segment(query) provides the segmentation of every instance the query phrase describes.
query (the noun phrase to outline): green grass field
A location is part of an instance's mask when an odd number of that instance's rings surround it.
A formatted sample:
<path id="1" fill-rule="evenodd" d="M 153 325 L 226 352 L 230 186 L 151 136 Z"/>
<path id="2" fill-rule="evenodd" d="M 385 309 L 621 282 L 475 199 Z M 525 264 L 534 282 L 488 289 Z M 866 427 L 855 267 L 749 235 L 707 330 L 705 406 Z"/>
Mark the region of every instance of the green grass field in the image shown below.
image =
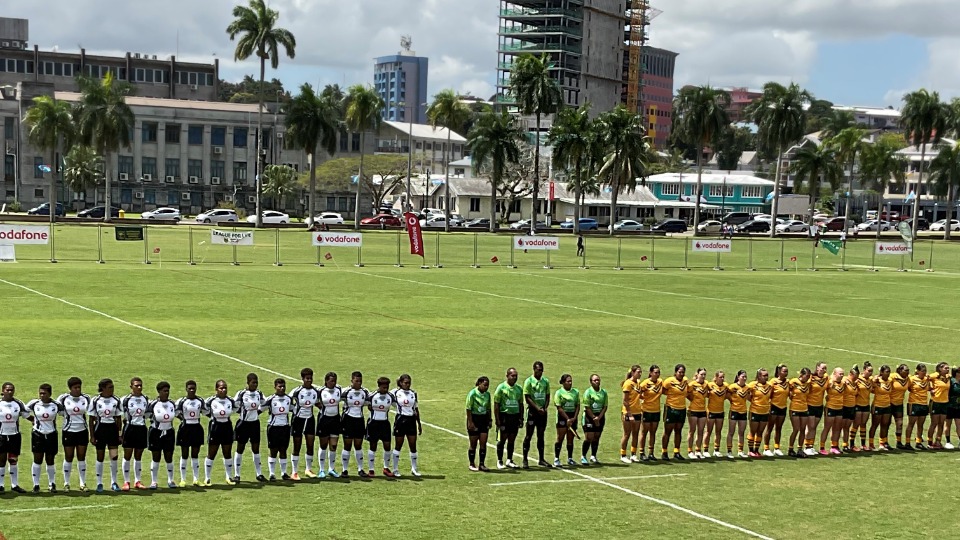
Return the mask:
<path id="1" fill-rule="evenodd" d="M 579 270 L 570 239 L 552 259 L 555 270 L 545 270 L 543 253 L 514 253 L 517 268 L 509 270 L 509 238 L 478 236 L 479 269 L 473 269 L 473 235 L 442 237 L 442 269 L 419 270 L 420 260 L 401 253 L 402 268 L 395 268 L 395 232 L 367 235 L 363 268 L 355 267 L 356 250 L 330 250 L 335 258 L 319 269 L 305 232 L 280 232 L 282 268 L 274 266 L 276 232 L 257 232 L 257 248 L 238 248 L 239 267 L 231 266 L 232 249 L 198 244 L 210 237 L 204 228 L 193 229 L 196 266 L 188 265 L 190 243 L 184 228 L 152 229 L 148 247 L 160 246 L 163 260 L 151 253 L 152 265 L 143 265 L 143 243 L 117 243 L 104 228 L 104 265 L 98 265 L 96 228 L 61 227 L 57 233 L 59 265 L 49 265 L 47 246 L 17 246 L 20 263 L 0 265 L 0 379 L 16 382 L 20 399 L 34 398 L 38 384 L 49 381 L 60 394 L 69 375 L 81 376 L 90 394 L 101 376 L 115 379 L 119 393 L 132 375 L 143 377 L 148 396 L 159 379 L 171 381 L 176 398 L 185 379 L 197 379 L 205 396 L 212 393 L 215 379 L 226 378 L 234 394 L 254 364 L 264 391 L 277 372 L 291 377 L 306 365 L 318 372 L 336 371 L 344 382 L 351 370 L 362 370 L 369 388 L 376 376 L 410 373 L 420 397 L 425 430 L 419 444 L 422 479 L 327 480 L 261 486 L 252 482 L 252 461 L 247 453 L 241 485 L 125 494 L 79 494 L 0 496 L 0 533 L 8 538 L 84 538 L 107 531 L 112 538 L 211 538 L 288 537 L 306 531 L 319 538 L 362 538 L 402 528 L 408 538 L 553 538 L 589 534 L 595 538 L 623 538 L 662 533 L 672 538 L 865 538 L 952 537 L 960 521 L 951 512 L 959 497 L 950 487 L 960 452 L 861 455 L 802 460 L 772 459 L 623 465 L 618 461 L 619 425 L 609 421 L 599 451 L 604 465 L 571 469 L 472 473 L 467 470 L 463 401 L 478 375 L 489 375 L 496 385 L 512 365 L 526 378 L 535 359 L 543 360 L 553 385 L 567 371 L 582 391 L 591 372 L 600 373 L 616 407 L 618 385 L 630 364 L 659 364 L 667 374 L 675 363 L 734 372 L 787 363 L 792 372 L 821 360 L 833 365 L 955 362 L 960 316 L 960 273 L 960 247 L 936 245 L 938 272 L 894 272 L 900 258 L 884 261 L 885 271 L 830 271 L 841 259 L 801 242 L 786 244 L 784 257 L 797 256 L 799 272 L 747 272 L 749 253 L 724 255 L 724 272 L 711 271 L 716 256 L 688 253 L 690 270 L 641 271 L 655 252 L 656 267 L 682 267 L 684 248 L 680 240 L 624 240 L 620 250 L 624 272 L 615 272 L 617 240 L 588 239 L 588 270 Z M 756 242 L 752 248 L 756 268 L 779 267 L 780 243 Z M 870 266 L 870 246 L 851 246 L 846 264 Z M 20 466 L 21 485 L 30 486 L 28 453 Z M 434 263 L 434 235 L 426 238 L 427 263 Z M 93 458 L 89 456 L 88 485 L 93 483 Z M 223 478 L 219 459 L 212 477 Z M 804 271 L 814 261 L 824 271 Z M 920 270 L 919 256 L 906 267 Z M 410 470 L 406 450 L 400 468 Z"/>

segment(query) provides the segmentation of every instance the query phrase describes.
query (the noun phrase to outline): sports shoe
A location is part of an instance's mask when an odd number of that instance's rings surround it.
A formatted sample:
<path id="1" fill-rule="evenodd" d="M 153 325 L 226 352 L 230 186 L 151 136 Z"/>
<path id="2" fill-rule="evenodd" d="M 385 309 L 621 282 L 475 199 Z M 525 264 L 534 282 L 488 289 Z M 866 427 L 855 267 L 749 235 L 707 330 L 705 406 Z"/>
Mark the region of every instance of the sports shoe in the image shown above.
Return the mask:
<path id="1" fill-rule="evenodd" d="M 65 493 L 70 491 L 70 485 L 68 484 L 64 484 L 63 488 Z"/>
<path id="2" fill-rule="evenodd" d="M 518 468 L 518 465 L 511 460 L 508 459 L 506 463 L 507 468 L 516 469 Z"/>
<path id="3" fill-rule="evenodd" d="M 918 443 L 915 448 L 918 450 L 928 450 L 929 448 L 925 445 L 922 443 Z"/>
<path id="4" fill-rule="evenodd" d="M 314 473 L 310 468 L 306 469 L 304 473 L 304 477 L 309 478 L 316 478 L 318 475 Z M 320 476 L 321 474 L 320 478 L 323 478 L 323 472 L 321 469 L 319 472 Z"/>
<path id="5" fill-rule="evenodd" d="M 896 449 L 898 450 L 902 450 L 904 449 L 904 445 L 900 442 L 898 441 L 896 444 Z"/>
<path id="6" fill-rule="evenodd" d="M 158 485 L 156 482 L 152 482 L 149 486 L 149 489 L 152 490 L 156 490 L 158 489 Z"/>
<path id="7" fill-rule="evenodd" d="M 479 469 L 476 465 L 472 464 L 470 464 L 468 468 L 470 471 L 474 472 L 478 472 L 479 470 Z"/>
<path id="8" fill-rule="evenodd" d="M 124 482 L 120 490 L 121 491 L 127 492 L 131 490 L 131 487 L 129 482 Z"/>
<path id="9" fill-rule="evenodd" d="M 752 451 L 751 451 L 747 453 L 749 457 L 754 458 L 760 457 L 760 454 L 756 452 Z"/>
<path id="10" fill-rule="evenodd" d="M 18 485 L 17 486 L 13 486 L 11 487 L 11 491 L 21 494 L 22 494 L 27 492 L 23 488 Z"/>
<path id="11" fill-rule="evenodd" d="M 394 476 L 393 472 L 389 469 L 385 467 L 382 470 L 384 476 L 390 478 L 394 477 Z M 502 465 L 498 463 L 498 469 L 502 469 L 503 467 L 499 466 Z"/>
<path id="12" fill-rule="evenodd" d="M 950 442 L 945 442 L 947 443 L 943 444 L 943 449 L 950 450 L 956 449 L 955 448 L 955 446 Z"/>
<path id="13" fill-rule="evenodd" d="M 522 468 L 525 469 L 529 469 L 529 462 L 527 458 L 524 458 L 522 462 Z"/>
<path id="14" fill-rule="evenodd" d="M 838 455 L 842 454 L 841 450 L 835 447 L 833 447 L 832 449 L 831 447 L 830 453 L 834 455 Z"/>
<path id="15" fill-rule="evenodd" d="M 171 489 L 175 489 L 177 488 L 177 484 L 171 481 L 169 482 L 168 483 L 168 488 Z"/>
<path id="16" fill-rule="evenodd" d="M 812 456 L 817 455 L 817 451 L 812 448 L 808 448 L 804 450 L 804 453 L 808 456 Z"/>
<path id="17" fill-rule="evenodd" d="M 590 456 L 589 461 L 593 464 L 600 464 L 596 456 Z"/>
<path id="18" fill-rule="evenodd" d="M 698 453 L 690 452 L 691 453 L 688 453 L 687 457 L 692 460 L 699 459 L 699 457 Z"/>
<path id="19" fill-rule="evenodd" d="M 97 484 L 95 490 L 97 493 L 101 493 L 104 492 L 104 488 L 103 484 Z"/>
<path id="20" fill-rule="evenodd" d="M 788 457 L 797 457 L 797 452 L 792 449 L 789 449 L 788 452 Z"/>
<path id="21" fill-rule="evenodd" d="M 236 482 L 234 482 L 234 480 L 229 477 L 225 477 L 225 482 L 227 485 L 231 485 L 231 486 L 236 484 Z"/>
<path id="22" fill-rule="evenodd" d="M 685 459 L 679 452 L 675 452 L 673 457 L 675 460 L 684 461 Z"/>
<path id="23" fill-rule="evenodd" d="M 200 487 L 201 485 L 201 484 L 200 480 L 195 478 L 192 483 L 193 486 L 196 487 Z"/>
<path id="24" fill-rule="evenodd" d="M 930 445 L 929 448 L 933 450 L 939 450 L 943 449 L 943 447 L 939 442 L 935 442 Z"/>
<path id="25" fill-rule="evenodd" d="M 489 472 L 490 470 L 488 467 L 483 464 L 482 463 L 479 467 L 479 470 L 482 472 Z"/>
<path id="26" fill-rule="evenodd" d="M 290 475 L 286 473 L 283 473 L 281 477 L 281 480 L 287 481 L 291 481 L 292 479 Z M 298 480 L 299 480 L 299 478 L 295 478 Z"/>
<path id="27" fill-rule="evenodd" d="M 349 478 L 349 471 L 345 469 L 341 471 L 340 476 L 340 477 Z"/>
<path id="28" fill-rule="evenodd" d="M 738 457 L 741 458 L 746 458 L 750 457 L 749 455 L 741 451 L 738 452 Z"/>
<path id="29" fill-rule="evenodd" d="M 853 447 L 850 447 L 851 452 L 856 453 L 862 452 L 861 451 L 861 447 L 855 446 L 851 446 Z"/>
<path id="30" fill-rule="evenodd" d="M 827 456 L 830 455 L 830 452 L 824 449 L 822 449 L 819 451 L 819 455 L 823 456 Z"/>
<path id="31" fill-rule="evenodd" d="M 556 458 L 553 463 L 554 468 L 558 468 L 562 466 L 560 461 L 559 458 Z"/>
<path id="32" fill-rule="evenodd" d="M 891 450 L 888 444 L 881 444 L 874 450 L 884 452 Z"/>
<path id="33" fill-rule="evenodd" d="M 506 467 L 502 461 L 498 461 L 497 464 L 497 466 L 498 470 L 502 470 L 506 469 Z M 385 475 L 387 470 L 388 469 L 384 469 Z"/>
<path id="34" fill-rule="evenodd" d="M 142 490 L 146 489 L 146 487 L 140 481 L 136 481 L 138 482 L 135 482 L 134 487 L 135 489 Z"/>
<path id="35" fill-rule="evenodd" d="M 276 480 L 276 479 L 275 475 L 271 475 L 268 480 L 270 482 L 275 482 Z"/>
<path id="36" fill-rule="evenodd" d="M 576 466 L 577 463 L 576 462 L 573 458 L 568 458 L 567 462 L 569 466 Z"/>
<path id="37" fill-rule="evenodd" d="M 543 460 L 539 460 L 538 462 L 538 466 L 541 467 L 546 468 L 550 468 L 551 466 L 547 461 Z M 510 462 L 508 460 L 508 466 Z"/>
<path id="38" fill-rule="evenodd" d="M 401 472 L 400 473 L 399 469 L 394 469 L 392 472 L 392 476 L 398 478 L 402 477 Z"/>
<path id="39" fill-rule="evenodd" d="M 367 478 L 367 474 L 363 469 L 359 469 L 358 472 L 358 476 L 362 478 Z"/>
<path id="40" fill-rule="evenodd" d="M 111 487 L 112 491 L 117 492 L 121 491 L 120 490 L 120 488 L 116 483 L 112 483 Z"/>
<path id="41" fill-rule="evenodd" d="M 239 483 L 240 481 L 240 477 L 239 475 L 235 475 L 233 479 L 235 483 Z"/>
<path id="42" fill-rule="evenodd" d="M 40 493 L 40 486 L 38 485 L 34 485 L 32 489 L 32 492 L 35 493 Z"/>
<path id="43" fill-rule="evenodd" d="M 719 451 L 714 451 L 713 456 L 715 458 L 721 458 L 722 456 L 721 452 Z"/>
<path id="44" fill-rule="evenodd" d="M 898 443 L 898 449 L 908 451 L 913 451 L 914 449 L 911 444 L 907 443 L 908 444 L 902 444 Z"/>
<path id="45" fill-rule="evenodd" d="M 57 493 L 57 489 L 56 484 L 52 483 L 50 484 L 49 485 L 49 491 L 52 493 Z"/>
<path id="46" fill-rule="evenodd" d="M 79 486 L 79 490 L 82 492 L 87 492 L 87 487 L 86 485 L 81 483 Z"/>
<path id="47" fill-rule="evenodd" d="M 580 464 L 585 466 L 590 464 L 590 463 L 586 457 L 581 457 Z"/>
<path id="48" fill-rule="evenodd" d="M 325 471 L 321 470 L 320 469 L 316 475 L 314 475 L 315 478 L 324 479 L 325 479 L 327 475 Z"/>
<path id="49" fill-rule="evenodd" d="M 775 449 L 773 453 L 775 457 L 782 457 L 784 456 L 783 452 L 779 449 Z"/>
<path id="50" fill-rule="evenodd" d="M 620 461 L 626 464 L 629 464 L 634 461 L 629 457 L 625 456 L 621 456 Z"/>
<path id="51" fill-rule="evenodd" d="M 265 482 L 268 480 L 264 477 L 265 476 L 261 474 L 256 477 L 256 480 L 259 482 Z"/>
<path id="52" fill-rule="evenodd" d="M 207 478 L 203 482 L 203 486 L 204 486 L 208 487 L 213 485 L 211 480 Z"/>
<path id="53" fill-rule="evenodd" d="M 375 477 L 376 475 L 375 471 L 373 469 L 369 469 L 367 472 L 367 476 L 371 478 Z"/>
<path id="54" fill-rule="evenodd" d="M 181 480 L 178 485 L 181 488 L 186 488 L 187 486 L 187 484 L 185 480 Z"/>
<path id="55" fill-rule="evenodd" d="M 301 478 L 297 472 L 293 472 L 292 475 L 289 475 L 289 479 L 293 481 L 299 481 L 302 479 Z M 285 474 L 284 472 L 284 476 L 288 476 Z"/>
<path id="56" fill-rule="evenodd" d="M 665 461 L 669 461 L 669 457 L 667 453 L 662 451 L 660 459 Z"/>
<path id="57" fill-rule="evenodd" d="M 774 457 L 774 453 L 770 450 L 766 450 L 761 454 L 765 457 Z"/>
<path id="58" fill-rule="evenodd" d="M 640 454 L 639 456 L 635 455 L 630 456 L 629 461 L 632 463 L 638 463 L 647 461 L 647 457 L 646 454 Z"/>
<path id="59" fill-rule="evenodd" d="M 411 474 L 415 477 L 421 477 L 421 473 L 415 468 L 411 468 Z"/>

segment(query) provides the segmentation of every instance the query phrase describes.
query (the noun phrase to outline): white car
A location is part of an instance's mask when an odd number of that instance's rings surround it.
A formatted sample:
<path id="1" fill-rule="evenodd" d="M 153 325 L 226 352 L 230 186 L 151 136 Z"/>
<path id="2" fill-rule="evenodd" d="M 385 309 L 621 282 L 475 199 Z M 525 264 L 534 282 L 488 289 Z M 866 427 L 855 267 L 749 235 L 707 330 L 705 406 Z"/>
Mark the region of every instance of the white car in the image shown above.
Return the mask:
<path id="1" fill-rule="evenodd" d="M 444 228 L 446 221 L 446 217 L 443 215 L 436 215 L 424 220 L 420 220 L 420 224 L 422 228 Z"/>
<path id="2" fill-rule="evenodd" d="M 703 221 L 697 225 L 697 231 L 703 233 L 716 233 L 720 232 L 723 226 L 720 221 L 714 220 L 707 220 Z"/>
<path id="3" fill-rule="evenodd" d="M 643 230 L 643 224 L 638 222 L 634 220 L 620 220 L 613 225 L 614 231 L 638 231 Z"/>
<path id="4" fill-rule="evenodd" d="M 817 213 L 813 216 L 814 222 L 815 222 L 828 220 L 834 216 L 822 213 Z"/>
<path id="5" fill-rule="evenodd" d="M 324 225 L 341 225 L 345 222 L 341 214 L 333 212 L 323 212 L 314 217 L 314 223 Z"/>
<path id="6" fill-rule="evenodd" d="M 143 212 L 140 217 L 143 219 L 171 220 L 179 222 L 181 219 L 181 214 L 178 209 L 166 207 L 162 207 L 151 211 Z"/>
<path id="7" fill-rule="evenodd" d="M 881 231 L 888 231 L 892 228 L 890 222 L 884 221 L 871 220 L 857 225 L 857 231 L 877 231 L 878 227 L 878 222 Z"/>
<path id="8" fill-rule="evenodd" d="M 199 223 L 203 223 L 214 224 L 224 222 L 235 222 L 239 221 L 236 211 L 231 209 L 214 209 L 197 215 L 196 220 Z"/>
<path id="9" fill-rule="evenodd" d="M 269 224 L 285 224 L 290 222 L 290 215 L 277 211 L 266 210 L 262 212 L 262 223 Z M 246 221 L 249 223 L 256 223 L 256 215 L 252 215 L 247 217 Z"/>
<path id="10" fill-rule="evenodd" d="M 779 233 L 802 232 L 808 232 L 809 228 L 808 224 L 802 221 L 796 220 L 789 220 L 776 226 L 776 232 Z"/>
<path id="11" fill-rule="evenodd" d="M 946 220 L 942 219 L 937 221 L 930 225 L 930 231 L 944 231 L 946 226 Z M 952 219 L 950 223 L 950 231 L 960 231 L 960 220 Z"/>

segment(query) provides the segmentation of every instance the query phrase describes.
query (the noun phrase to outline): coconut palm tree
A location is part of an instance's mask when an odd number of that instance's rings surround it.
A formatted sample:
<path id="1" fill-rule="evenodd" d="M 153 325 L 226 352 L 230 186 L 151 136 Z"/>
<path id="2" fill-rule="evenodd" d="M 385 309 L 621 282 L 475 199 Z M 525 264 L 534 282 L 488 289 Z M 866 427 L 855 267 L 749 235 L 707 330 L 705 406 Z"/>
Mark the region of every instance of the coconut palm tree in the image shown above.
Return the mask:
<path id="1" fill-rule="evenodd" d="M 946 225 L 944 229 L 944 239 L 949 240 L 951 236 L 950 225 L 953 213 L 952 211 L 957 199 L 958 190 L 960 190 L 960 144 L 955 143 L 951 145 L 945 145 L 941 147 L 938 154 L 932 161 L 930 165 L 930 180 L 932 184 L 934 194 L 939 197 L 946 198 Z"/>
<path id="2" fill-rule="evenodd" d="M 553 147 L 553 160 L 556 165 L 572 174 L 570 184 L 574 191 L 574 217 L 573 228 L 574 234 L 579 234 L 580 203 L 585 177 L 593 177 L 590 167 L 594 153 L 598 146 L 595 125 L 589 114 L 590 104 L 585 104 L 576 109 L 566 108 L 560 112 L 548 135 L 547 144 Z"/>
<path id="3" fill-rule="evenodd" d="M 66 155 L 64 161 L 63 179 L 66 186 L 72 193 L 83 193 L 85 198 L 88 189 L 99 184 L 103 177 L 100 167 L 100 160 L 93 148 L 83 145 L 76 145 Z"/>
<path id="4" fill-rule="evenodd" d="M 822 118 L 821 123 L 821 139 L 823 140 L 834 137 L 844 130 L 849 128 L 856 127 L 855 117 L 853 112 L 844 110 L 831 110 L 828 115 Z"/>
<path id="5" fill-rule="evenodd" d="M 598 131 L 604 151 L 604 159 L 598 175 L 606 181 L 611 193 L 610 212 L 611 227 L 609 229 L 610 235 L 614 232 L 612 226 L 618 218 L 616 202 L 621 191 L 634 191 L 638 180 L 645 186 L 646 166 L 650 159 L 650 150 L 649 141 L 645 134 L 643 117 L 628 110 L 622 105 L 597 117 Z"/>
<path id="6" fill-rule="evenodd" d="M 836 150 L 830 145 L 816 145 L 810 144 L 802 147 L 794 159 L 791 171 L 795 176 L 795 188 L 801 190 L 805 183 L 810 197 L 810 220 L 809 225 L 813 227 L 816 204 L 823 183 L 827 183 L 833 191 L 839 189 L 843 173 L 843 169 L 836 157 Z"/>
<path id="7" fill-rule="evenodd" d="M 310 169 L 309 182 L 308 223 L 312 223 L 316 208 L 316 174 L 318 145 L 322 145 L 327 154 L 332 156 L 336 152 L 340 104 L 329 97 L 316 94 L 310 84 L 304 83 L 300 88 L 300 93 L 292 99 L 288 107 L 285 122 L 287 129 L 286 144 L 302 149 L 307 155 Z"/>
<path id="8" fill-rule="evenodd" d="M 256 227 L 262 227 L 261 197 L 262 183 L 259 178 L 265 159 L 263 153 L 262 116 L 264 104 L 264 90 L 265 66 L 268 58 L 273 69 L 278 69 L 280 54 L 279 50 L 281 46 L 290 60 L 295 57 L 296 40 L 292 33 L 285 29 L 276 27 L 279 16 L 279 11 L 267 7 L 264 0 L 248 0 L 248 6 L 234 6 L 232 13 L 234 20 L 225 28 L 231 41 L 240 36 L 234 52 L 234 61 L 243 61 L 255 54 L 259 60 L 260 66 L 257 125 L 257 139 L 256 150 L 257 154 L 256 207 Z"/>
<path id="9" fill-rule="evenodd" d="M 867 144 L 864 140 L 867 131 L 854 127 L 847 127 L 838 132 L 835 136 L 825 140 L 824 143 L 833 147 L 838 164 L 842 167 L 848 166 L 848 188 L 846 196 L 844 216 L 849 219 L 855 183 L 854 167 L 858 158 L 862 153 Z"/>
<path id="10" fill-rule="evenodd" d="M 531 212 L 531 234 L 535 233 L 540 176 L 540 139 L 541 123 L 543 115 L 552 115 L 558 112 L 563 103 L 562 95 L 558 81 L 550 72 L 552 66 L 547 55 L 538 56 L 523 54 L 515 60 L 510 79 L 510 91 L 515 99 L 521 114 L 535 116 L 536 128 L 534 145 L 534 165 L 533 196 Z"/>
<path id="11" fill-rule="evenodd" d="M 263 188 L 264 193 L 270 196 L 275 207 L 279 210 L 283 208 L 285 200 L 297 189 L 297 173 L 292 167 L 285 165 L 269 165 L 264 169 Z"/>
<path id="12" fill-rule="evenodd" d="M 781 178 L 782 156 L 787 145 L 794 143 L 804 135 L 806 123 L 806 115 L 804 111 L 804 104 L 813 100 L 811 93 L 801 88 L 795 83 L 785 86 L 775 82 L 769 82 L 764 85 L 761 97 L 748 107 L 748 116 L 758 127 L 758 142 L 767 149 L 776 151 L 777 158 L 771 214 L 775 220 L 778 212 Z M 771 227 L 771 236 L 775 235 L 775 227 Z"/>
<path id="13" fill-rule="evenodd" d="M 920 196 L 923 185 L 923 178 L 927 145 L 935 145 L 939 143 L 946 131 L 950 110 L 941 100 L 938 92 L 929 92 L 925 88 L 903 95 L 904 106 L 901 111 L 900 126 L 903 130 L 908 141 L 913 145 L 919 148 L 921 155 L 918 178 L 914 195 L 912 214 L 913 219 L 919 218 L 920 202 Z"/>
<path id="14" fill-rule="evenodd" d="M 74 111 L 74 118 L 76 122 L 77 139 L 81 144 L 92 146 L 104 160 L 105 195 L 103 204 L 108 210 L 111 206 L 111 190 L 112 173 L 109 166 L 109 154 L 117 152 L 121 148 L 129 148 L 135 121 L 134 113 L 126 103 L 126 97 L 133 94 L 133 87 L 125 82 L 115 80 L 109 72 L 102 80 L 78 77 L 78 83 L 81 93 L 81 97 Z M 106 223 L 110 220 L 110 212 L 106 211 L 103 218 Z"/>
<path id="15" fill-rule="evenodd" d="M 479 170 L 489 170 L 491 187 L 490 232 L 495 232 L 497 227 L 496 210 L 497 190 L 503 180 L 508 164 L 517 162 L 520 158 L 520 141 L 523 134 L 515 116 L 504 111 L 500 113 L 488 113 L 481 115 L 468 136 L 467 146 L 470 150 L 473 162 Z"/>
<path id="16" fill-rule="evenodd" d="M 351 131 L 360 133 L 361 139 L 360 149 L 361 151 L 355 202 L 355 229 L 359 229 L 360 223 L 360 198 L 363 173 L 363 168 L 365 149 L 365 136 L 367 131 L 379 131 L 383 109 L 385 105 L 384 101 L 371 86 L 357 84 L 350 87 L 344 99 L 344 116 L 347 126 Z"/>
<path id="17" fill-rule="evenodd" d="M 883 136 L 872 145 L 868 145 L 863 151 L 861 162 L 861 177 L 869 180 L 869 187 L 880 194 L 879 198 L 877 220 L 882 215 L 883 195 L 887 190 L 891 182 L 901 186 L 905 183 L 906 177 L 907 161 L 905 157 L 897 152 L 907 145 L 901 135 L 889 134 Z M 880 226 L 875 237 L 880 238 Z"/>
<path id="18" fill-rule="evenodd" d="M 444 225 L 445 231 L 449 232 L 450 224 L 449 167 L 449 159 L 451 152 L 451 138 L 454 129 L 461 129 L 471 116 L 471 111 L 459 98 L 455 91 L 451 89 L 444 89 L 435 95 L 433 100 L 426 112 L 430 124 L 435 128 L 439 126 L 447 128 L 447 140 L 443 154 L 445 175 L 444 190 L 444 210 L 446 218 Z"/>
<path id="19" fill-rule="evenodd" d="M 73 139 L 74 125 L 71 106 L 68 102 L 56 100 L 49 96 L 37 96 L 32 99 L 33 105 L 27 110 L 24 122 L 28 129 L 27 138 L 31 145 L 41 150 L 49 151 L 50 159 L 47 166 L 50 174 L 49 197 L 50 210 L 49 215 L 51 224 L 55 221 L 57 200 L 56 187 L 56 180 L 59 167 L 56 156 L 64 144 L 70 145 Z"/>
<path id="20" fill-rule="evenodd" d="M 702 186 L 702 170 L 703 150 L 730 122 L 726 110 L 730 103 L 730 95 L 725 91 L 705 85 L 696 87 L 683 87 L 674 100 L 674 125 L 677 129 L 676 135 L 683 141 L 696 149 L 697 167 L 697 181 L 694 194 L 695 198 L 694 227 L 700 222 L 700 206 Z"/>

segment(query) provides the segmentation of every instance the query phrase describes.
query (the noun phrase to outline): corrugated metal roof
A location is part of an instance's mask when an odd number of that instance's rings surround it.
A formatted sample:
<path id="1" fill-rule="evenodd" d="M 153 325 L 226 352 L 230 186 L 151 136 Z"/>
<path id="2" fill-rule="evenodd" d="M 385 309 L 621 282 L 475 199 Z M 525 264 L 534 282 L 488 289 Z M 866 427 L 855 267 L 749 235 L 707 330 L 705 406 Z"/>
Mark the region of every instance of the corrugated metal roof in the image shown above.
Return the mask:
<path id="1" fill-rule="evenodd" d="M 186 100 L 129 96 L 125 101 L 130 106 L 184 109 L 257 114 L 258 104 L 244 104 L 238 103 Z M 82 94 L 75 92 L 66 92 L 58 91 L 54 93 L 56 99 L 71 102 L 76 102 L 80 100 Z M 267 112 L 266 107 L 263 112 Z"/>

